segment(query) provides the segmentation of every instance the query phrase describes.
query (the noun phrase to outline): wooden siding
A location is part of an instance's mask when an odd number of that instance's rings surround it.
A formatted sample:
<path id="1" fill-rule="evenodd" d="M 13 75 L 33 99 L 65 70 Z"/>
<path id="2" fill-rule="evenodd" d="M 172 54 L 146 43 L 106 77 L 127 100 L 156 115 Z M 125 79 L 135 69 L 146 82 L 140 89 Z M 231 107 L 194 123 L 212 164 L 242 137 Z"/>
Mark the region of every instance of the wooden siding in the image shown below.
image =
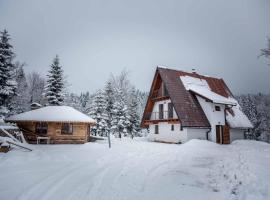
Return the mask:
<path id="1" fill-rule="evenodd" d="M 62 124 L 61 122 L 48 122 L 48 127 L 47 136 L 51 138 L 51 143 L 56 144 L 67 144 L 80 143 L 84 143 L 88 141 L 88 128 L 89 124 L 83 123 L 72 123 L 73 127 L 73 133 L 71 134 L 61 134 L 61 130 Z M 36 122 L 18 122 L 17 124 L 24 132 L 28 131 L 38 135 L 35 131 Z"/>

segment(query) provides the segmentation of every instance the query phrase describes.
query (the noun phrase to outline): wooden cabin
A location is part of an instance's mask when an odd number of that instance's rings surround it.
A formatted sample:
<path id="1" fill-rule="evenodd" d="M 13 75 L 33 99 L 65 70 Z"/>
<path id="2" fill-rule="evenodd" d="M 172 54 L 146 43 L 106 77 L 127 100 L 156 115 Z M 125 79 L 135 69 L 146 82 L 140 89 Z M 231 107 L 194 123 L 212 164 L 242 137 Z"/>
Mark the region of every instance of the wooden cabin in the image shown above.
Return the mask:
<path id="1" fill-rule="evenodd" d="M 19 114 L 11 116 L 5 119 L 6 122 L 16 123 L 17 125 L 23 133 L 26 139 L 30 143 L 41 143 L 43 142 L 53 144 L 81 144 L 87 142 L 89 139 L 90 134 L 91 126 L 95 124 L 95 120 L 73 108 L 68 106 L 47 106 L 37 109 L 33 110 Z"/>
<path id="2" fill-rule="evenodd" d="M 149 128 L 149 139 L 155 141 L 173 143 L 183 143 L 192 139 L 203 139 L 222 144 L 228 144 L 237 139 L 243 139 L 246 132 L 253 127 L 247 116 L 243 113 L 239 104 L 228 87 L 222 79 L 201 75 L 194 72 L 190 73 L 161 67 L 158 67 L 156 70 L 143 116 L 141 124 L 142 128 Z"/>

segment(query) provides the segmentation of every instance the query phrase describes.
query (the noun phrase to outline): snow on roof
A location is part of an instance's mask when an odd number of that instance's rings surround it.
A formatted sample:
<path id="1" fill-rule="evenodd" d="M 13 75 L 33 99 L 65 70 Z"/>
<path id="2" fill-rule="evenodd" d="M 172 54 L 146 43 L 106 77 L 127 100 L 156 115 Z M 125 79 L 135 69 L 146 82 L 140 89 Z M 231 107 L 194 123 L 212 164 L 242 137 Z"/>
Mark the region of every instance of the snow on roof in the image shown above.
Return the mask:
<path id="1" fill-rule="evenodd" d="M 195 93 L 198 95 L 210 100 L 215 103 L 227 105 L 231 105 L 233 106 L 231 109 L 232 112 L 226 111 L 226 119 L 228 123 L 231 128 L 253 128 L 252 124 L 245 114 L 243 113 L 239 104 L 234 98 L 230 97 L 227 98 L 216 93 L 211 90 L 206 80 L 189 76 L 180 76 L 180 78 L 186 89 Z"/>
<path id="2" fill-rule="evenodd" d="M 226 120 L 231 128 L 253 128 L 253 126 L 249 119 L 247 117 L 242 111 L 240 106 L 237 102 L 237 105 L 231 108 L 232 112 L 226 111 Z"/>
<path id="3" fill-rule="evenodd" d="M 189 88 L 189 90 L 205 98 L 210 100 L 215 103 L 219 104 L 230 105 L 234 105 L 234 106 L 238 103 L 235 100 L 224 97 L 216 93 L 211 91 L 212 90 L 205 88 L 207 87 L 203 87 L 195 85 L 190 85 Z"/>
<path id="4" fill-rule="evenodd" d="M 5 123 L 3 119 L 0 119 L 0 128 L 7 129 L 18 129 L 18 127 L 17 126 L 13 126 L 13 125 L 9 123 Z"/>
<path id="5" fill-rule="evenodd" d="M 180 78 L 184 85 L 186 89 L 187 90 L 191 91 L 205 98 L 210 100 L 215 103 L 219 104 L 230 105 L 236 105 L 237 103 L 237 101 L 231 98 L 227 98 L 220 95 L 212 91 L 211 90 L 206 80 L 201 79 L 188 76 L 181 76 Z"/>
<path id="6" fill-rule="evenodd" d="M 4 120 L 7 121 L 15 121 L 13 122 L 20 121 L 36 121 L 57 122 L 76 122 L 91 123 L 95 123 L 95 120 L 73 108 L 68 106 L 47 106 L 34 110 L 15 115 L 9 117 Z"/>
<path id="7" fill-rule="evenodd" d="M 209 89 L 210 91 L 210 88 L 206 80 L 202 79 L 189 76 L 180 76 L 180 78 L 186 89 L 187 90 L 189 90 L 189 87 L 193 85 L 204 87 Z"/>

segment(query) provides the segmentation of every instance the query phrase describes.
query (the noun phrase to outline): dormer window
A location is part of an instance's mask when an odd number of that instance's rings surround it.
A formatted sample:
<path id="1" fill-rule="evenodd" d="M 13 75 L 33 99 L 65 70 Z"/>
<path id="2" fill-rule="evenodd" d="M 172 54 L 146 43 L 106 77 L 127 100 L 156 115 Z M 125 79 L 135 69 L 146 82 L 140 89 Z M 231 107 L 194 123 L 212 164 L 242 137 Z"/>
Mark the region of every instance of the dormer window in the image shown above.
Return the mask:
<path id="1" fill-rule="evenodd" d="M 215 106 L 215 111 L 221 111 L 221 110 L 220 106 Z"/>

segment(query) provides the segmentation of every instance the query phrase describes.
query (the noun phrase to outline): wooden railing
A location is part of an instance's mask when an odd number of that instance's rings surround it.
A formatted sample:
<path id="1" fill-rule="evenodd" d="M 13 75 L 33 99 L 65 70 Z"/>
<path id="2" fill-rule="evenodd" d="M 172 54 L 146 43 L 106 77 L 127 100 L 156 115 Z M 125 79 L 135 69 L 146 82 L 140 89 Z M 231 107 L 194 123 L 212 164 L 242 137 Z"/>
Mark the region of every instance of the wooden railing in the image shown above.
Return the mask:
<path id="1" fill-rule="evenodd" d="M 175 114 L 172 112 L 165 111 L 163 112 L 157 112 L 147 113 L 146 116 L 146 120 L 160 120 L 173 119 L 177 119 L 177 117 L 173 115 Z"/>

